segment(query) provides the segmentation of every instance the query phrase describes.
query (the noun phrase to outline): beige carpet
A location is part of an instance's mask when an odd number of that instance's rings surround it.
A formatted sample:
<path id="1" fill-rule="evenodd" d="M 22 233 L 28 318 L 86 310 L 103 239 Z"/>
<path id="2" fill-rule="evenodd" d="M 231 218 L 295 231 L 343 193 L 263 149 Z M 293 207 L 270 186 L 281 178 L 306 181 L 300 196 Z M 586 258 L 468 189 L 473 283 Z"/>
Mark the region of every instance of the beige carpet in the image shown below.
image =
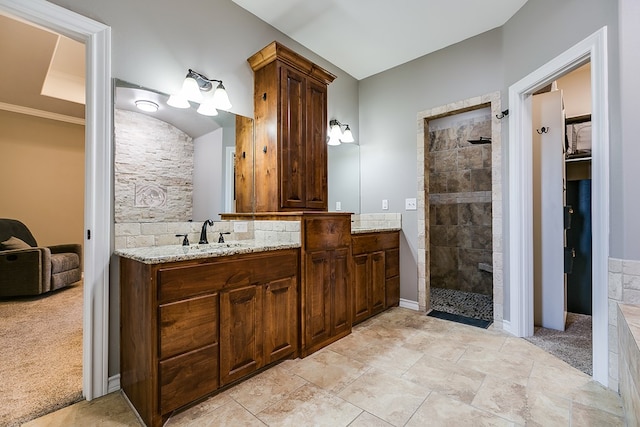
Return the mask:
<path id="1" fill-rule="evenodd" d="M 83 298 L 82 285 L 79 284 L 37 297 L 0 300 L 0 416 L 0 426 L 17 426 L 24 422 L 58 409 L 82 399 L 82 334 Z"/>
<path id="2" fill-rule="evenodd" d="M 579 370 L 591 376 L 592 374 L 592 317 L 588 315 L 572 313 L 568 313 L 567 318 L 565 331 L 558 331 L 535 326 L 534 336 L 525 338 L 525 339 L 557 357 Z"/>

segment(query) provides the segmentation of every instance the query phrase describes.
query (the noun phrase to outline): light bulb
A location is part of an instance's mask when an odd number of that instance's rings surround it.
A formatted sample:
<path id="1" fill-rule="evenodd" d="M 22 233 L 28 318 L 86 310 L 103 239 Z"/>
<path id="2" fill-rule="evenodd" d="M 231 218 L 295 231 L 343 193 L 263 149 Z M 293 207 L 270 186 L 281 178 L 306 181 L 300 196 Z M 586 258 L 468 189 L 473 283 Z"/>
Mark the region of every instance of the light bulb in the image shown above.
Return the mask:
<path id="1" fill-rule="evenodd" d="M 186 77 L 183 83 L 181 94 L 187 99 L 198 103 L 202 102 L 203 97 L 198 84 L 194 78 L 190 77 Z"/>
<path id="2" fill-rule="evenodd" d="M 229 110 L 232 106 L 228 97 L 228 95 L 224 87 L 220 81 L 213 95 L 213 104 L 216 108 L 224 110 Z"/>
<path id="3" fill-rule="evenodd" d="M 186 97 L 185 97 L 181 94 L 173 94 L 175 95 L 171 95 L 167 101 L 167 104 L 175 108 L 190 108 L 190 104 Z"/>
<path id="4" fill-rule="evenodd" d="M 344 133 L 342 134 L 342 138 L 340 138 L 340 141 L 344 143 L 352 143 L 355 141 L 351 131 L 348 124 L 346 127 Z"/>
<path id="5" fill-rule="evenodd" d="M 207 97 L 206 97 L 204 101 L 202 102 L 197 110 L 198 113 L 207 116 L 217 116 L 218 114 L 213 98 L 211 96 Z"/>

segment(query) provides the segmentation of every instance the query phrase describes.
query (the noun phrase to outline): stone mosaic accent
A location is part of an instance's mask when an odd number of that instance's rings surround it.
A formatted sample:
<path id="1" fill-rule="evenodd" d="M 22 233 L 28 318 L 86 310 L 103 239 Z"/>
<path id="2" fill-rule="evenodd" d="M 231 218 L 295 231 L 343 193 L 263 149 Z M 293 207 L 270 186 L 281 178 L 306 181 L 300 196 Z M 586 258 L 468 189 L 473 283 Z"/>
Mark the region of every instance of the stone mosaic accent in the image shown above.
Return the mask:
<path id="1" fill-rule="evenodd" d="M 502 220 L 503 216 L 502 185 L 502 142 L 501 137 L 502 123 L 496 116 L 501 113 L 501 101 L 500 92 L 495 92 L 471 98 L 422 111 L 417 114 L 417 181 L 418 195 L 417 199 L 418 229 L 418 302 L 420 310 L 425 310 L 430 307 L 430 253 L 427 242 L 430 237 L 430 218 L 429 199 L 430 173 L 428 157 L 424 155 L 429 152 L 429 129 L 428 122 L 434 119 L 478 108 L 482 106 L 490 105 L 491 113 L 491 182 L 491 213 L 492 255 L 491 264 L 493 268 L 493 297 L 494 327 L 501 329 L 503 325 L 504 300 L 503 281 L 503 229 Z M 463 191 L 463 194 L 474 193 L 476 191 Z M 486 159 L 483 154 L 482 160 Z"/>
<path id="2" fill-rule="evenodd" d="M 608 308 L 609 356 L 609 387 L 614 390 L 618 390 L 619 372 L 619 329 L 618 304 L 640 305 L 640 261 L 609 258 L 608 268 L 609 272 L 608 287 Z"/>
<path id="3" fill-rule="evenodd" d="M 114 127 L 115 131 L 114 190 L 114 215 L 116 223 L 142 222 L 187 221 L 192 218 L 193 166 L 193 143 L 191 138 L 180 130 L 167 123 L 139 113 L 117 109 L 115 113 Z"/>

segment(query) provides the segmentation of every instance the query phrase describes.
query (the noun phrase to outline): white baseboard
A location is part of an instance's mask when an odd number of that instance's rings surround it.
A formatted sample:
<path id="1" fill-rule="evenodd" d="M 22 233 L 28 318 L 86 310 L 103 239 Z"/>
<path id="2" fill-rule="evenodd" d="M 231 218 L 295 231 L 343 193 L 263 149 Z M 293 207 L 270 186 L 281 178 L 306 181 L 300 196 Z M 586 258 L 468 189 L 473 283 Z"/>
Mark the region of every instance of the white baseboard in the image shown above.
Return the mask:
<path id="1" fill-rule="evenodd" d="M 503 330 L 513 335 L 515 335 L 511 328 L 511 324 L 509 320 L 502 319 L 502 324 Z"/>
<path id="2" fill-rule="evenodd" d="M 399 305 L 400 307 L 410 309 L 417 311 L 419 311 L 419 305 L 417 301 L 408 300 L 406 299 L 400 298 Z"/>
<path id="3" fill-rule="evenodd" d="M 117 374 L 113 376 L 108 378 L 108 382 L 107 393 L 111 393 L 120 390 L 120 374 Z"/>

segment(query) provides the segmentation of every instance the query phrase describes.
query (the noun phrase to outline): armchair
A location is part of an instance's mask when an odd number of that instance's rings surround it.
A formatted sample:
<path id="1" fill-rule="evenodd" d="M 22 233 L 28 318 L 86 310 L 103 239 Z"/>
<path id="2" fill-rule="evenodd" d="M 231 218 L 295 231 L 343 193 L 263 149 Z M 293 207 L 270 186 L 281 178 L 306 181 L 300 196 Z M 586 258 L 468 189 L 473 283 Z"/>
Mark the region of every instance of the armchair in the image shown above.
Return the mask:
<path id="1" fill-rule="evenodd" d="M 80 281 L 82 268 L 82 259 L 81 246 L 77 244 L 69 244 L 44 247 L 39 247 L 35 239 L 27 227 L 21 222 L 17 220 L 0 218 L 0 297 L 25 296 L 37 295 L 67 286 Z"/>

